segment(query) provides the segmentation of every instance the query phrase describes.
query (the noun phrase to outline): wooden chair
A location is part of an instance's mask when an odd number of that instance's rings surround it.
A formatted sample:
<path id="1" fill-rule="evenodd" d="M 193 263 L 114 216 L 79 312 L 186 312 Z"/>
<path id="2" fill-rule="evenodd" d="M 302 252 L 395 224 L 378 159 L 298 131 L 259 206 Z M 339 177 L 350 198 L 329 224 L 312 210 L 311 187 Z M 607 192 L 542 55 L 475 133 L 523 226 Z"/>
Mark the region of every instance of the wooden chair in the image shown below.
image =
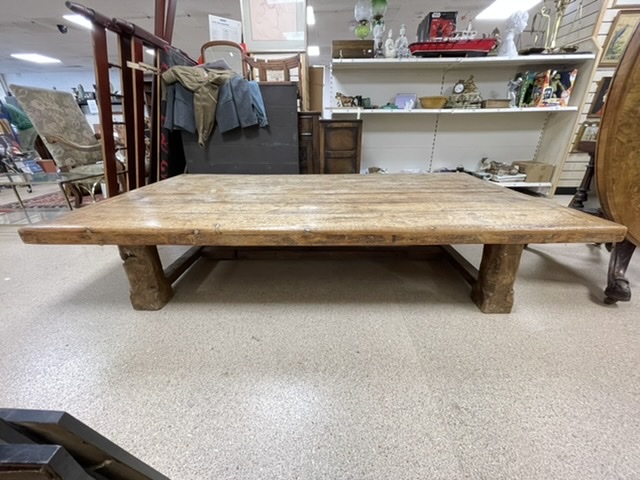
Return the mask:
<path id="1" fill-rule="evenodd" d="M 259 59 L 248 55 L 245 60 L 251 70 L 250 77 L 255 80 L 262 82 L 275 81 L 279 81 L 290 82 L 292 78 L 292 72 L 297 70 L 297 75 L 299 79 L 302 77 L 301 68 L 301 58 L 300 53 L 296 55 L 284 58 L 266 59 Z"/>
<path id="2" fill-rule="evenodd" d="M 599 132 L 596 149 L 595 175 L 598 195 L 604 216 L 627 227 L 628 231 L 625 241 L 614 245 L 609 266 L 607 286 L 605 290 L 605 302 L 610 304 L 619 301 L 629 301 L 631 297 L 630 285 L 625 275 L 634 251 L 640 242 L 640 137 L 638 133 L 640 93 L 640 84 L 637 80 L 640 75 L 640 29 L 636 29 L 620 63 L 610 86 Z"/>
<path id="3" fill-rule="evenodd" d="M 92 129 L 73 95 L 69 92 L 16 85 L 10 85 L 11 91 L 33 124 L 36 130 L 60 171 L 93 175 L 104 175 L 104 159 L 101 143 Z M 88 183 L 78 182 L 77 185 L 85 190 L 93 197 L 98 184 L 102 181 L 102 177 Z M 124 168 L 119 162 L 115 162 L 118 166 L 118 170 L 123 172 Z"/>
<path id="4" fill-rule="evenodd" d="M 223 40 L 210 41 L 202 45 L 201 50 L 201 58 L 203 63 L 210 63 L 223 58 L 233 71 L 247 78 L 249 73 L 249 69 L 246 60 L 247 55 L 241 45 L 235 42 Z"/>

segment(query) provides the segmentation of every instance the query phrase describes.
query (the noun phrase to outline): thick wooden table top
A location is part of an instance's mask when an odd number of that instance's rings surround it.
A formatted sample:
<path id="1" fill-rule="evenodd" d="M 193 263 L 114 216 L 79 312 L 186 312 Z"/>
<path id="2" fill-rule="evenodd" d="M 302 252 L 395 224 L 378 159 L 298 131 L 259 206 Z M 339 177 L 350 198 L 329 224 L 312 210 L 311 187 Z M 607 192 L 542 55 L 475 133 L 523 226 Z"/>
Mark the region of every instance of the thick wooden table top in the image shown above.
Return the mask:
<path id="1" fill-rule="evenodd" d="M 524 195 L 465 174 L 438 174 L 424 175 L 183 175 L 150 185 L 74 211 L 54 221 L 20 228 L 19 233 L 24 242 L 46 244 L 180 245 L 243 246 L 406 246 L 460 244 L 502 244 L 616 242 L 624 238 L 626 227 L 559 205 L 552 200 Z"/>

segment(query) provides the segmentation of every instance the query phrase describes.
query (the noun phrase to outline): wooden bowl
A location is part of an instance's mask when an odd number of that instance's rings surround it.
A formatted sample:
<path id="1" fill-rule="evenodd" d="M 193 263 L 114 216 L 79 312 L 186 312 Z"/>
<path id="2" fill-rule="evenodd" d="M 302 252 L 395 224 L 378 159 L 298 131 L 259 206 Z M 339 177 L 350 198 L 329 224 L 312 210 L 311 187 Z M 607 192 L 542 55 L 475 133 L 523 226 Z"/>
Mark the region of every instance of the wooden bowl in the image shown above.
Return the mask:
<path id="1" fill-rule="evenodd" d="M 430 97 L 419 97 L 421 107 L 424 109 L 442 109 L 446 104 L 448 100 L 447 97 L 441 96 L 434 96 Z"/>

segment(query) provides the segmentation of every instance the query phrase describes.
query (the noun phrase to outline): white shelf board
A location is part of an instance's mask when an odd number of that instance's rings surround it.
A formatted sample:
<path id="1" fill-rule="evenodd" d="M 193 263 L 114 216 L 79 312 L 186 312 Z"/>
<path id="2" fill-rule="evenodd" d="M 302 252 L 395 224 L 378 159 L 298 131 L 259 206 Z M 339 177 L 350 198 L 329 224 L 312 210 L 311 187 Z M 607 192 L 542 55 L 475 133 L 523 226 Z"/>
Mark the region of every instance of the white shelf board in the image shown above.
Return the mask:
<path id="1" fill-rule="evenodd" d="M 427 58 L 413 57 L 405 59 L 344 58 L 332 59 L 332 65 L 334 69 L 366 68 L 387 69 L 410 68 L 425 68 L 444 69 L 487 67 L 492 68 L 513 65 L 557 65 L 574 64 L 596 59 L 595 53 L 585 53 L 583 54 L 549 55 L 523 55 L 515 57 L 500 57 L 496 56 L 476 57 L 459 57 Z"/>
<path id="2" fill-rule="evenodd" d="M 533 113 L 550 112 L 578 112 L 578 106 L 570 106 L 568 107 L 553 107 L 509 108 L 488 108 L 484 109 L 480 108 L 474 109 L 415 109 L 411 110 L 395 109 L 372 109 L 350 108 L 340 108 L 340 107 L 329 109 L 332 114 L 381 115 L 423 115 L 446 114 L 504 114 L 525 113 L 529 114 Z"/>

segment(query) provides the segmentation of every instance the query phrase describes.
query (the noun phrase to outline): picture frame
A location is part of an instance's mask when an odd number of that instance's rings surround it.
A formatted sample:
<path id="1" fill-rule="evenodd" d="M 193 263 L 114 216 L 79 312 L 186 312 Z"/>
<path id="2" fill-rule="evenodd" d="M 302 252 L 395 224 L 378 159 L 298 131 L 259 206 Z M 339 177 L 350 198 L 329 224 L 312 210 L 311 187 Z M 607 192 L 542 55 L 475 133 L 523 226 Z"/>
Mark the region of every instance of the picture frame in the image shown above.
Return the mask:
<path id="1" fill-rule="evenodd" d="M 640 1 L 636 0 L 614 0 L 614 2 L 612 8 L 623 8 L 636 7 L 640 7 Z"/>
<path id="2" fill-rule="evenodd" d="M 598 82 L 598 86 L 587 116 L 589 118 L 600 118 L 602 115 L 606 101 L 606 99 L 611 83 L 613 76 L 605 76 Z"/>
<path id="3" fill-rule="evenodd" d="M 604 45 L 599 67 L 615 67 L 617 66 L 636 27 L 640 22 L 640 9 L 632 10 L 620 10 L 617 15 L 612 25 Z"/>
<path id="4" fill-rule="evenodd" d="M 285 53 L 304 52 L 306 48 L 306 0 L 241 0 L 241 11 L 243 40 L 249 53 Z"/>
<path id="5" fill-rule="evenodd" d="M 600 123 L 591 121 L 587 121 L 581 124 L 575 137 L 575 140 L 571 150 L 573 152 L 582 152 L 585 147 L 581 148 L 581 144 L 585 142 L 595 142 L 597 139 Z"/>

